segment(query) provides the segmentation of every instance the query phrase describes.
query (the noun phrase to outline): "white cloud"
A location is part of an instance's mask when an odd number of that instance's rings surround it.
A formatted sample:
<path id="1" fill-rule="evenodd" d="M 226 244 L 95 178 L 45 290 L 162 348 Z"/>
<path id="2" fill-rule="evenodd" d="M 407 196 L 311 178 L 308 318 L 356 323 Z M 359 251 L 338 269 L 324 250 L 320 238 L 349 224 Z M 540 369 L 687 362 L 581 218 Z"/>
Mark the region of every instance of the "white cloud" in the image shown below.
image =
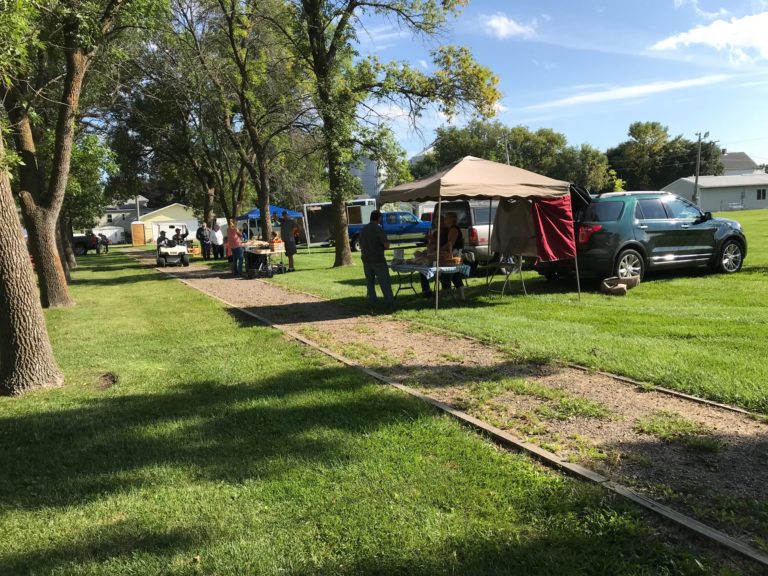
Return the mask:
<path id="1" fill-rule="evenodd" d="M 688 31 L 668 37 L 655 43 L 650 49 L 658 51 L 669 51 L 694 45 L 708 46 L 719 51 L 726 51 L 733 62 L 742 62 L 755 58 L 768 59 L 768 11 L 763 13 L 737 18 L 733 18 L 729 21 L 723 20 L 717 20 L 705 26 L 698 26 Z"/>
<path id="2" fill-rule="evenodd" d="M 711 75 L 698 78 L 676 81 L 657 82 L 640 85 L 617 87 L 586 92 L 568 97 L 525 107 L 525 110 L 542 110 L 556 108 L 563 108 L 578 105 L 639 98 L 644 96 L 688 88 L 708 85 L 723 82 L 731 78 L 731 75 Z"/>
<path id="3" fill-rule="evenodd" d="M 486 33 L 497 38 L 502 39 L 513 37 L 518 37 L 526 39 L 536 37 L 535 23 L 528 25 L 521 24 L 510 18 L 500 11 L 492 15 L 481 15 L 480 19 Z"/>
<path id="4" fill-rule="evenodd" d="M 689 4 L 694 8 L 696 15 L 704 19 L 713 20 L 727 16 L 730 13 L 724 8 L 720 8 L 713 12 L 707 11 L 700 8 L 698 0 L 674 0 L 674 4 L 676 8 L 679 8 L 688 4 Z"/>
<path id="5" fill-rule="evenodd" d="M 429 65 L 427 61 L 422 59 L 419 59 L 418 62 L 419 65 L 425 70 L 429 68 Z"/>
<path id="6" fill-rule="evenodd" d="M 404 29 L 390 25 L 382 25 L 362 30 L 360 37 L 360 41 L 362 45 L 371 47 L 377 50 L 382 50 L 391 47 L 399 40 L 410 34 Z"/>

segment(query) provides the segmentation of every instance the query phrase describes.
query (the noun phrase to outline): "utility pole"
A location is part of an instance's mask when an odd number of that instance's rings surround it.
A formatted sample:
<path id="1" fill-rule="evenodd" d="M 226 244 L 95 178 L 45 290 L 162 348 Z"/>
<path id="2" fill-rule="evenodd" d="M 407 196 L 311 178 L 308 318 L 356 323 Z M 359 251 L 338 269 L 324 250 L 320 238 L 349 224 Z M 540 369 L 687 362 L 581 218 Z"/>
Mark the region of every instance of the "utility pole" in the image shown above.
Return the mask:
<path id="1" fill-rule="evenodd" d="M 697 156 L 695 170 L 695 176 L 694 191 L 692 200 L 694 204 L 699 205 L 700 196 L 698 183 L 699 179 L 700 167 L 701 151 L 702 137 L 706 139 L 709 135 L 708 131 L 703 134 L 700 132 L 696 133 L 698 138 L 697 149 Z"/>

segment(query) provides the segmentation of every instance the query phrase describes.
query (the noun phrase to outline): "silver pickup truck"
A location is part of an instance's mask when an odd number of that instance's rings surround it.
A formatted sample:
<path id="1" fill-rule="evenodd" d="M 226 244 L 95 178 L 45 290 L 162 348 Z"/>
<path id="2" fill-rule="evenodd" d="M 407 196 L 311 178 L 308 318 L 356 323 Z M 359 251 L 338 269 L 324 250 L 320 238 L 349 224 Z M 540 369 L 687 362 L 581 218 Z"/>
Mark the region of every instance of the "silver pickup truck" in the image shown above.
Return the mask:
<path id="1" fill-rule="evenodd" d="M 440 209 L 441 213 L 455 212 L 457 216 L 457 223 L 463 234 L 464 240 L 464 252 L 473 255 L 469 258 L 474 260 L 475 264 L 488 262 L 493 255 L 489 253 L 489 239 L 492 232 L 496 209 L 499 201 L 479 200 L 455 200 L 442 202 Z M 435 206 L 433 214 L 437 213 Z"/>

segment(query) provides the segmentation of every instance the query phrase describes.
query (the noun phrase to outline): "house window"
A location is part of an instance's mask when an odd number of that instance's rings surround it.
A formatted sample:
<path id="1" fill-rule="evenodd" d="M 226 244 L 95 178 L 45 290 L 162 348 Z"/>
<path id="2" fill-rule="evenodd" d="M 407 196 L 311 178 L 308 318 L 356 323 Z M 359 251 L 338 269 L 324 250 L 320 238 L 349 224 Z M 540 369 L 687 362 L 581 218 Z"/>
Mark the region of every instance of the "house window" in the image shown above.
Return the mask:
<path id="1" fill-rule="evenodd" d="M 113 215 L 111 214 L 107 214 L 107 223 L 112 223 L 113 221 Z"/>
<path id="2" fill-rule="evenodd" d="M 757 189 L 757 200 L 766 200 L 766 189 L 764 188 L 762 189 Z"/>

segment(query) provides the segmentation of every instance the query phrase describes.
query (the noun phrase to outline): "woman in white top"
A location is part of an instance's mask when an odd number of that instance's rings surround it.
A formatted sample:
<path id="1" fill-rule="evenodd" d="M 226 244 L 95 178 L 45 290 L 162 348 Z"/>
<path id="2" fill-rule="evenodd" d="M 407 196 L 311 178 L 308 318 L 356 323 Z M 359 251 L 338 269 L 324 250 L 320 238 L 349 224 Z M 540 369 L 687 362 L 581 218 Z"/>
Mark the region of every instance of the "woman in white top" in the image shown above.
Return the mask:
<path id="1" fill-rule="evenodd" d="M 224 237 L 219 225 L 215 224 L 211 232 L 210 239 L 213 250 L 213 256 L 215 260 L 220 258 L 224 259 Z"/>

